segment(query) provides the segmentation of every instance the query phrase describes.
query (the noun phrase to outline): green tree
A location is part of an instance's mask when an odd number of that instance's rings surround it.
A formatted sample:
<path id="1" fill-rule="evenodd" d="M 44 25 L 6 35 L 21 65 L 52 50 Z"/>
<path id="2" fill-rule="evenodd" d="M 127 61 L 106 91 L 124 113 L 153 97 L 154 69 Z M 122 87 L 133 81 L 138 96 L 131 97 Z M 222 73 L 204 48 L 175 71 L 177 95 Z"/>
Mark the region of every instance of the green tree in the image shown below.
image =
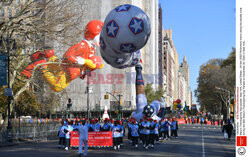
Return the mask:
<path id="1" fill-rule="evenodd" d="M 153 101 L 155 100 L 159 100 L 163 95 L 164 93 L 163 89 L 159 87 L 158 90 L 154 91 L 153 87 L 152 89 L 152 84 L 147 84 L 145 87 L 145 91 L 147 99 L 147 103 L 149 104 Z"/>

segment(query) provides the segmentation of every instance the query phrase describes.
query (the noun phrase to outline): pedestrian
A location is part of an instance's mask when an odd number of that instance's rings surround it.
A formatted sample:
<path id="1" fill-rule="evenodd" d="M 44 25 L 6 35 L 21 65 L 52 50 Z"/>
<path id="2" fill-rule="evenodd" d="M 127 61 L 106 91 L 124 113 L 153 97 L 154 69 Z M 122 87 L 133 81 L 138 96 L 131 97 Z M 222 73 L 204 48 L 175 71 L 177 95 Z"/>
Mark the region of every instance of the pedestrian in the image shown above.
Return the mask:
<path id="1" fill-rule="evenodd" d="M 154 120 L 155 124 L 155 138 L 156 144 L 159 144 L 159 125 L 157 121 L 158 120 Z"/>
<path id="2" fill-rule="evenodd" d="M 154 148 L 155 134 L 155 125 L 156 125 L 152 118 L 150 118 L 150 129 L 149 142 L 150 140 L 149 144 L 150 142 L 149 146 L 152 148 Z"/>
<path id="3" fill-rule="evenodd" d="M 199 122 L 199 115 L 197 118 L 197 125 Z"/>
<path id="4" fill-rule="evenodd" d="M 127 137 L 128 135 L 128 141 L 131 142 L 132 142 L 131 129 L 132 124 L 133 126 L 133 120 L 131 119 L 129 119 L 127 127 L 128 127 L 128 132 Z M 139 132 L 139 128 L 138 126 L 138 130 Z"/>
<path id="5" fill-rule="evenodd" d="M 108 118 L 105 118 L 103 126 L 101 128 L 102 131 L 110 131 L 110 124 L 108 122 Z"/>
<path id="6" fill-rule="evenodd" d="M 191 118 L 192 124 L 193 126 L 194 123 L 194 117 Z"/>
<path id="7" fill-rule="evenodd" d="M 61 123 L 61 127 L 60 125 L 58 132 L 59 142 L 58 148 L 64 148 L 65 144 L 65 133 L 63 131 L 64 127 L 64 123 L 65 125 L 66 123 L 67 122 L 63 123 L 65 122 L 63 120 Z"/>
<path id="8" fill-rule="evenodd" d="M 101 126 L 98 122 L 98 119 L 92 119 L 91 122 L 89 129 L 89 131 L 92 131 L 99 132 L 101 128 Z"/>
<path id="9" fill-rule="evenodd" d="M 139 132 L 139 126 L 137 125 L 135 120 L 133 120 L 131 126 L 130 125 L 131 131 L 132 145 L 133 147 L 138 148 L 138 144 Z"/>
<path id="10" fill-rule="evenodd" d="M 138 124 L 139 128 L 139 135 L 140 143 L 143 143 L 143 141 L 144 135 L 143 137 L 144 133 L 143 135 L 143 129 L 142 124 L 143 120 L 142 118 Z"/>
<path id="11" fill-rule="evenodd" d="M 86 157 L 88 152 L 88 131 L 89 129 L 87 125 L 85 125 L 85 121 L 83 119 L 82 123 L 83 124 L 78 127 L 79 135 L 79 149 L 78 151 L 79 157 L 81 157 L 83 153 L 82 154 L 83 144 L 84 142 L 84 156 Z"/>
<path id="12" fill-rule="evenodd" d="M 144 121 L 142 122 L 143 134 L 143 144 L 145 149 L 148 149 L 149 143 L 150 128 L 150 121 L 149 123 L 147 117 L 144 117 Z"/>
<path id="13" fill-rule="evenodd" d="M 123 124 L 122 120 L 121 122 L 120 120 L 119 122 L 121 129 L 119 140 L 120 141 L 120 145 L 123 145 L 123 138 L 125 131 Z"/>
<path id="14" fill-rule="evenodd" d="M 222 132 L 224 133 L 224 139 L 226 139 L 230 140 L 232 134 L 233 128 L 233 127 L 230 120 L 229 119 L 223 127 L 223 128 Z"/>
<path id="15" fill-rule="evenodd" d="M 101 130 L 101 126 L 99 122 L 99 118 L 98 118 L 94 121 L 96 122 L 94 127 L 94 131 L 99 132 Z"/>
<path id="16" fill-rule="evenodd" d="M 69 150 L 70 146 L 70 135 L 72 130 L 73 132 L 73 127 L 71 126 L 71 122 L 68 122 L 68 124 L 66 128 L 63 129 L 65 130 L 63 130 L 65 134 L 65 149 L 66 151 Z"/>
<path id="17" fill-rule="evenodd" d="M 119 121 L 117 120 L 113 122 L 115 123 L 114 124 L 111 129 L 113 133 L 113 140 L 114 150 L 120 149 L 120 135 L 121 129 L 122 131 L 120 124 L 119 126 Z"/>
<path id="18" fill-rule="evenodd" d="M 169 119 L 166 119 L 162 126 L 163 128 L 164 140 L 166 140 L 170 139 L 169 133 L 171 125 L 171 123 L 167 120 Z"/>
<path id="19" fill-rule="evenodd" d="M 159 132 L 159 139 L 163 140 L 161 139 L 163 139 L 164 125 L 164 121 L 161 119 L 159 122 L 159 130 L 158 128 Z"/>
<path id="20" fill-rule="evenodd" d="M 171 128 L 171 136 L 176 138 L 177 140 L 178 136 L 178 132 L 177 134 L 178 127 L 178 124 L 176 120 L 175 119 L 175 118 L 172 119 Z"/>
<path id="21" fill-rule="evenodd" d="M 76 131 L 78 127 L 78 123 L 80 122 L 76 121 L 72 121 L 73 125 L 72 124 L 73 132 L 75 129 Z"/>
<path id="22" fill-rule="evenodd" d="M 200 123 L 202 126 L 204 119 L 202 116 L 200 119 Z"/>
<path id="23" fill-rule="evenodd" d="M 222 131 L 224 138 L 224 139 L 228 139 L 228 135 L 226 131 L 226 125 L 225 123 L 222 127 Z"/>

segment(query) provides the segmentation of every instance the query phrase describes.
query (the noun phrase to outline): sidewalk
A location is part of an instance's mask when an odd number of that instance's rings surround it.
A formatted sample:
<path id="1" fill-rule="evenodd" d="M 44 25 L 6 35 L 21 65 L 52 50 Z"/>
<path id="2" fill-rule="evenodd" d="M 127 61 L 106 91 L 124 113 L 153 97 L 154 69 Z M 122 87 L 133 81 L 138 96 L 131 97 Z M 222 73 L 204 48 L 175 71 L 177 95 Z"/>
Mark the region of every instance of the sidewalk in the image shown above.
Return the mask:
<path id="1" fill-rule="evenodd" d="M 21 141 L 17 141 L 9 142 L 8 141 L 3 143 L 0 143 L 0 148 L 2 147 L 6 147 L 18 145 L 24 144 L 37 143 L 43 143 L 50 142 L 54 142 L 58 141 L 58 137 L 56 136 L 52 136 L 54 137 L 49 137 L 46 139 L 42 140 L 38 140 L 34 139 L 35 140 L 30 139 Z"/>

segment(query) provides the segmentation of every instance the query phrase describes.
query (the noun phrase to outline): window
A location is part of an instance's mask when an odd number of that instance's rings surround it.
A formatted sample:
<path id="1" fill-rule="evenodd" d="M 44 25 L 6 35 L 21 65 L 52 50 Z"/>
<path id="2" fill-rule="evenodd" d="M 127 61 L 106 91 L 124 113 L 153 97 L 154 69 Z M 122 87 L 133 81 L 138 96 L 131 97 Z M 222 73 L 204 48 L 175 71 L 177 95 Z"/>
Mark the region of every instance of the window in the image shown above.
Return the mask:
<path id="1" fill-rule="evenodd" d="M 20 0 L 16 0 L 16 4 L 20 4 Z"/>
<path id="2" fill-rule="evenodd" d="M 3 8 L 1 11 L 1 16 L 4 17 L 5 15 L 5 10 Z"/>
<path id="3" fill-rule="evenodd" d="M 8 13 L 9 17 L 12 17 L 12 10 L 10 9 L 9 8 Z"/>

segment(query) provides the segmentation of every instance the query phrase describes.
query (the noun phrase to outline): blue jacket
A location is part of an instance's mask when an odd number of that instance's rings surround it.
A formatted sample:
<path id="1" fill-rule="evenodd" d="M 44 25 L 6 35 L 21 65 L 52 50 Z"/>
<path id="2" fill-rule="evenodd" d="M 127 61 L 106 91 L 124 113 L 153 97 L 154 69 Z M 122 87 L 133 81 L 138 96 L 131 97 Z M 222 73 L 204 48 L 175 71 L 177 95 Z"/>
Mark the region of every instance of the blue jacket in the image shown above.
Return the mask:
<path id="1" fill-rule="evenodd" d="M 150 134 L 150 127 L 149 129 L 150 125 L 150 122 L 144 122 L 143 120 L 142 125 L 143 129 L 142 134 L 146 134 L 146 135 Z"/>
<path id="2" fill-rule="evenodd" d="M 110 129 L 110 124 L 108 123 L 104 123 L 102 127 L 102 130 L 105 131 L 109 131 Z"/>
<path id="3" fill-rule="evenodd" d="M 120 137 L 120 133 L 122 129 L 120 125 L 113 125 L 111 129 L 113 133 L 113 138 L 115 138 Z"/>
<path id="4" fill-rule="evenodd" d="M 139 135 L 138 130 L 139 132 L 139 126 L 135 124 L 136 125 L 132 124 L 131 127 L 131 135 L 134 137 L 138 137 Z"/>
<path id="5" fill-rule="evenodd" d="M 65 137 L 65 133 L 63 131 L 64 127 L 63 129 L 64 126 L 60 126 L 58 132 L 59 130 L 59 135 L 57 136 L 61 137 Z"/>
<path id="6" fill-rule="evenodd" d="M 171 126 L 171 123 L 168 121 L 167 120 L 164 124 L 164 130 L 167 131 L 169 130 L 169 126 Z"/>
<path id="7" fill-rule="evenodd" d="M 153 122 L 151 123 L 150 124 L 150 134 L 155 134 L 155 123 Z"/>
<path id="8" fill-rule="evenodd" d="M 171 124 L 171 130 L 177 130 L 178 129 L 178 125 L 176 121 L 173 121 Z"/>

